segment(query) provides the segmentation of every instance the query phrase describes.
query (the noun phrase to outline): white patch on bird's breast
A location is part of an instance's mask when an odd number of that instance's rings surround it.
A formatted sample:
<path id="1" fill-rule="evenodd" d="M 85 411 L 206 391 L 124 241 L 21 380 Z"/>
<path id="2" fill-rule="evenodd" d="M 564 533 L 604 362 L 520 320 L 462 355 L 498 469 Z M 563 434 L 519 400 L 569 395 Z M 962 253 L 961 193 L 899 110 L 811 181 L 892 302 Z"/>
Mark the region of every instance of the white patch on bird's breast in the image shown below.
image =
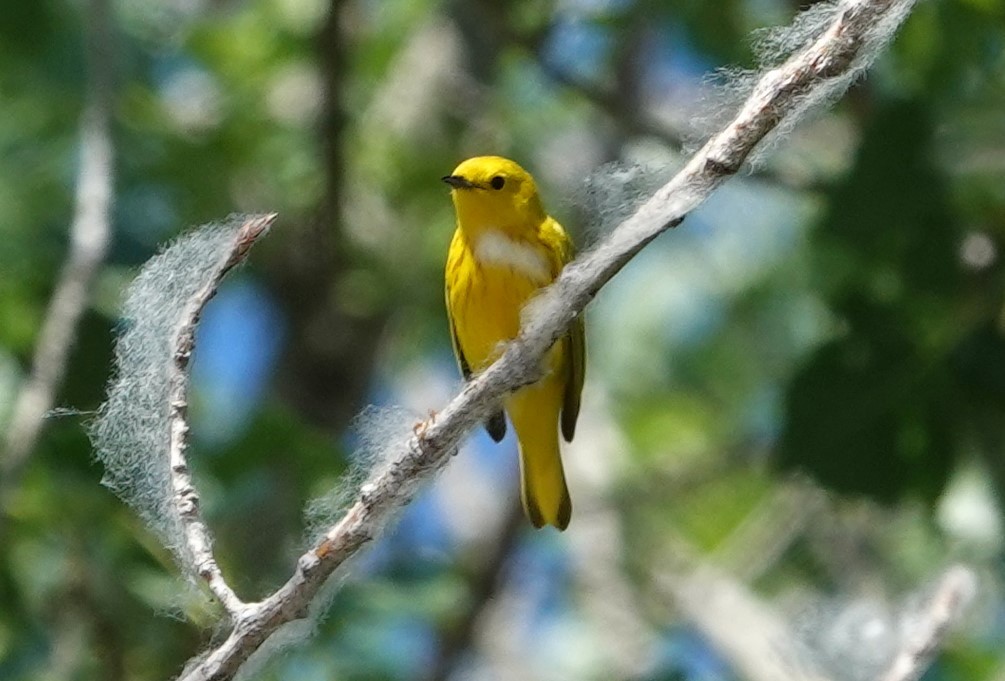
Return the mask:
<path id="1" fill-rule="evenodd" d="M 512 238 L 500 230 L 487 230 L 478 237 L 474 252 L 476 259 L 483 265 L 491 265 L 510 268 L 536 281 L 547 282 L 551 280 L 551 269 L 547 258 L 544 253 L 527 242 Z"/>

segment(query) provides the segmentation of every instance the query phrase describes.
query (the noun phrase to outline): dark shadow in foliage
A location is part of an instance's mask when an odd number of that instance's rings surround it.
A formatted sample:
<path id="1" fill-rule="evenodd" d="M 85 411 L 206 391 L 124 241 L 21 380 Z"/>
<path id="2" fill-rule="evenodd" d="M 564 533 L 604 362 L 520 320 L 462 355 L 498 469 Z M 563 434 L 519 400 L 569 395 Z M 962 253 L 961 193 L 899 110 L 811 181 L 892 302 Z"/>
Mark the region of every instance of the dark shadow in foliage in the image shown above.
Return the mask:
<path id="1" fill-rule="evenodd" d="M 994 484 L 1000 505 L 1005 498 L 1005 330 L 995 315 L 987 322 L 977 327 L 960 342 L 954 353 L 953 360 L 957 378 L 968 418 L 968 425 Z M 1002 303 L 1000 294 L 991 310 L 1000 310 Z"/>
<path id="2" fill-rule="evenodd" d="M 866 328 L 822 347 L 790 385 L 787 398 L 787 425 L 778 454 L 781 466 L 804 468 L 825 485 L 842 492 L 868 495 L 882 501 L 894 501 L 906 492 L 920 491 L 932 501 L 941 491 L 953 466 L 954 452 L 955 405 L 950 377 L 943 366 L 930 363 L 904 329 L 891 320 L 896 310 L 860 301 L 858 322 Z"/>
<path id="3" fill-rule="evenodd" d="M 956 257 L 959 235 L 948 204 L 945 182 L 928 161 L 932 128 L 924 109 L 915 103 L 900 103 L 880 112 L 864 137 L 854 169 L 830 202 L 831 208 L 816 237 L 826 258 L 816 265 L 832 309 L 843 327 L 843 335 L 819 348 L 791 382 L 786 398 L 786 424 L 778 452 L 778 463 L 784 468 L 802 468 L 833 489 L 890 501 L 917 490 L 932 501 L 944 487 L 954 462 L 954 433 L 959 426 L 958 395 L 952 373 L 952 325 L 958 323 L 953 311 L 960 293 L 961 272 Z"/>
<path id="4" fill-rule="evenodd" d="M 954 367 L 961 385 L 967 394 L 968 400 L 972 408 L 982 404 L 993 405 L 1000 409 L 1005 409 L 1005 339 L 1001 325 L 992 320 L 974 329 L 957 347 L 954 354 Z"/>

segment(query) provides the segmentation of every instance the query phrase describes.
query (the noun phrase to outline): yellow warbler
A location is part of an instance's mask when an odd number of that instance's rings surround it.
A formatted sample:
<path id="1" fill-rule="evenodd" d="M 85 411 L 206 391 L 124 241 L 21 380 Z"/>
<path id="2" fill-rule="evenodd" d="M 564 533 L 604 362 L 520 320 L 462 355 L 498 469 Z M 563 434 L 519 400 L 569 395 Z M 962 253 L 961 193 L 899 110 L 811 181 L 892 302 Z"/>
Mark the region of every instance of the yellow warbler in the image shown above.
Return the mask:
<path id="1" fill-rule="evenodd" d="M 449 184 L 458 222 L 449 250 L 446 267 L 446 303 L 454 351 L 465 380 L 480 372 L 498 357 L 501 343 L 518 336 L 521 309 L 537 290 L 551 283 L 574 254 L 571 240 L 559 223 L 545 213 L 533 177 L 515 162 L 493 155 L 464 160 L 444 181 Z M 522 388 L 505 399 L 503 406 L 514 426 L 519 443 L 522 499 L 527 517 L 536 528 L 549 523 L 564 531 L 570 520 L 571 504 L 560 457 L 558 434 L 560 415 L 562 435 L 571 442 L 578 416 L 585 364 L 585 340 L 582 318 L 576 318 L 567 334 L 550 349 L 545 361 L 547 375 L 536 384 Z M 497 443 L 505 436 L 506 422 L 501 410 L 484 425 Z"/>

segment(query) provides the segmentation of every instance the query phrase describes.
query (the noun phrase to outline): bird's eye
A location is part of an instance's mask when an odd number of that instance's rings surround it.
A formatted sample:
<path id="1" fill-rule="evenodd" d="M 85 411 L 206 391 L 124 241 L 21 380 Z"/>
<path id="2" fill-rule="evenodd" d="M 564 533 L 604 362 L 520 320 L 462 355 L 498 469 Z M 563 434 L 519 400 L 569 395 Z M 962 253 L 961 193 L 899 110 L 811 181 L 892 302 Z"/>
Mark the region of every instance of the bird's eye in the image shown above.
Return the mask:
<path id="1" fill-rule="evenodd" d="M 505 179 L 501 176 L 497 176 L 492 177 L 490 181 L 490 185 L 493 189 L 500 190 L 504 187 L 505 183 Z"/>

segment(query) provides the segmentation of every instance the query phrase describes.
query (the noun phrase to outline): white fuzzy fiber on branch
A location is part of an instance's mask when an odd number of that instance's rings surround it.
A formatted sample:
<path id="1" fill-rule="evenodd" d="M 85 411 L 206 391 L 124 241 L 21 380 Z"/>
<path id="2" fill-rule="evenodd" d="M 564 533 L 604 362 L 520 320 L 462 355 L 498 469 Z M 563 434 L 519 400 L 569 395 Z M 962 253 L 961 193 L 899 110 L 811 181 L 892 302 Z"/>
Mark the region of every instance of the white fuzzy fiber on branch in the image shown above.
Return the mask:
<path id="1" fill-rule="evenodd" d="M 199 316 L 224 274 L 243 259 L 254 240 L 268 229 L 275 216 L 235 216 L 220 224 L 206 226 L 185 235 L 147 262 L 128 290 L 115 349 L 115 374 L 108 387 L 108 397 L 88 431 L 105 471 L 102 482 L 127 502 L 175 555 L 185 572 L 202 577 L 231 614 L 242 605 L 222 578 L 211 551 L 210 535 L 201 520 L 198 499 L 186 459 L 188 365 L 194 343 L 194 332 Z"/>

